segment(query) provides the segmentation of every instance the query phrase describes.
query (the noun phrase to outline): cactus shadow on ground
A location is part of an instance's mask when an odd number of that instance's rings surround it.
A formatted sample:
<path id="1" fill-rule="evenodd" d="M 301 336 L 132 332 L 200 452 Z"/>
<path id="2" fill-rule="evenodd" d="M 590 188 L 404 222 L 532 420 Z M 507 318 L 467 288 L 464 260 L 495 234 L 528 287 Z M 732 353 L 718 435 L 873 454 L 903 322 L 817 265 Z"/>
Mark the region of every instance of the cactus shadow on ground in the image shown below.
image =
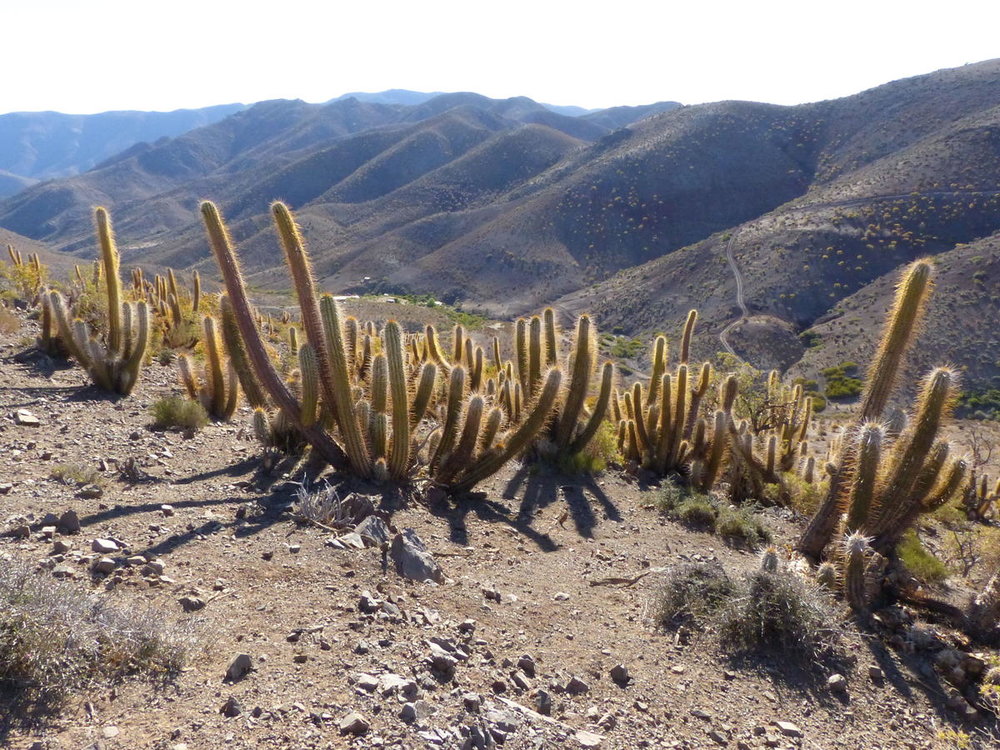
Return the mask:
<path id="1" fill-rule="evenodd" d="M 601 508 L 605 519 L 614 522 L 623 520 L 620 511 L 600 485 L 595 477 L 590 475 L 570 476 L 555 472 L 543 466 L 525 464 L 520 467 L 507 483 L 502 492 L 503 499 L 513 500 L 521 496 L 518 518 L 529 525 L 532 519 L 551 504 L 563 501 L 580 537 L 591 538 L 599 520 L 590 497 L 596 500 Z"/>

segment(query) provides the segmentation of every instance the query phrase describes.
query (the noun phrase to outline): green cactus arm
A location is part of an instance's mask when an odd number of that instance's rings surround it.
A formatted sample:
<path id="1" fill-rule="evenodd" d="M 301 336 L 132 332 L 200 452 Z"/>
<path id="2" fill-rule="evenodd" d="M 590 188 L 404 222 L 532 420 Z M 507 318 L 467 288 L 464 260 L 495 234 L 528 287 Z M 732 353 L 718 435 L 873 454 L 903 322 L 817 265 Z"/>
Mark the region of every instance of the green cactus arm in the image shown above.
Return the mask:
<path id="1" fill-rule="evenodd" d="M 679 364 L 685 364 L 689 361 L 690 347 L 698 314 L 697 310 L 691 309 L 688 314 L 682 336 L 680 352 Z"/>
<path id="2" fill-rule="evenodd" d="M 200 387 L 195 373 L 193 369 L 190 357 L 186 354 L 180 354 L 177 361 L 179 374 L 181 382 L 190 400 L 199 400 L 200 396 Z"/>
<path id="3" fill-rule="evenodd" d="M 477 395 L 472 396 L 469 400 L 465 410 L 465 420 L 461 435 L 453 452 L 442 463 L 436 475 L 432 478 L 435 483 L 444 485 L 449 483 L 457 473 L 472 462 L 479 439 L 485 405 L 484 397 Z"/>
<path id="4" fill-rule="evenodd" d="M 320 393 L 318 365 L 314 351 L 310 343 L 304 341 L 298 349 L 299 368 L 301 380 L 300 407 L 300 420 L 304 426 L 309 427 L 316 423 L 319 415 L 319 397 Z"/>
<path id="5" fill-rule="evenodd" d="M 920 476 L 920 472 L 936 439 L 942 421 L 950 410 L 957 392 L 957 373 L 947 368 L 936 368 L 926 378 L 921 389 L 916 419 L 899 440 L 890 456 L 885 481 L 885 490 L 882 494 L 872 530 L 879 535 L 892 528 L 907 512 L 910 506 L 919 504 L 921 498 L 914 496 L 914 490 Z"/>
<path id="6" fill-rule="evenodd" d="M 391 398 L 392 417 L 391 421 L 392 437 L 388 466 L 389 475 L 396 479 L 404 479 L 408 474 L 410 462 L 410 413 L 402 329 L 396 321 L 388 321 L 382 334 L 388 370 L 388 382 Z"/>
<path id="7" fill-rule="evenodd" d="M 858 430 L 857 445 L 858 460 L 848 496 L 846 531 L 851 532 L 863 530 L 870 519 L 875 502 L 879 467 L 882 454 L 882 447 L 885 436 L 885 429 L 881 424 L 868 422 Z"/>
<path id="8" fill-rule="evenodd" d="M 443 460 L 447 459 L 453 448 L 458 437 L 459 427 L 463 403 L 465 395 L 466 375 L 466 369 L 460 365 L 454 367 L 451 372 L 448 393 L 445 410 L 445 420 L 441 430 L 441 438 L 436 451 L 431 461 L 431 469 L 433 474 Z"/>
<path id="9" fill-rule="evenodd" d="M 544 356 L 542 334 L 542 322 L 540 317 L 534 315 L 529 321 L 528 364 L 528 375 L 526 393 L 529 399 L 533 397 L 540 383 Z"/>
<path id="10" fill-rule="evenodd" d="M 434 362 L 428 361 L 422 364 L 410 416 L 410 424 L 411 430 L 422 420 L 430 404 L 434 393 L 437 377 L 437 366 Z"/>
<path id="11" fill-rule="evenodd" d="M 705 493 L 709 492 L 713 487 L 720 473 L 728 442 L 730 438 L 729 425 L 730 417 L 728 413 L 722 410 L 717 410 L 714 416 L 714 425 L 709 453 L 701 476 L 699 490 Z"/>
<path id="12" fill-rule="evenodd" d="M 596 434 L 601 425 L 607 417 L 614 379 L 614 365 L 610 362 L 605 362 L 602 369 L 601 385 L 594 408 L 583 430 L 572 442 L 569 450 L 570 454 L 577 454 L 584 450 Z"/>
<path id="13" fill-rule="evenodd" d="M 657 336 L 654 342 L 654 347 L 652 359 L 652 369 L 649 388 L 648 401 L 650 404 L 655 403 L 659 396 L 659 391 L 662 377 L 666 371 L 668 346 L 665 336 Z"/>
<path id="14" fill-rule="evenodd" d="M 545 366 L 549 367 L 556 366 L 558 359 L 558 327 L 555 318 L 555 310 L 551 307 L 546 307 L 543 312 L 543 324 L 545 335 Z"/>
<path id="15" fill-rule="evenodd" d="M 122 330 L 121 307 L 122 302 L 121 285 L 119 274 L 119 256 L 115 242 L 111 221 L 107 209 L 98 206 L 95 210 L 95 218 L 103 265 L 105 272 L 108 302 L 108 348 L 110 352 L 116 353 L 120 352 L 122 345 Z"/>
<path id="16" fill-rule="evenodd" d="M 918 260 L 909 266 L 898 289 L 886 328 L 868 373 L 866 389 L 862 397 L 859 417 L 860 421 L 877 419 L 881 416 L 893 388 L 900 365 L 913 339 L 914 332 L 923 314 L 931 288 L 932 266 L 930 260 Z"/>
<path id="17" fill-rule="evenodd" d="M 570 374 L 570 384 L 562 407 L 562 411 L 556 430 L 556 443 L 562 451 L 568 450 L 575 433 L 588 393 L 595 364 L 594 340 L 596 336 L 589 315 L 583 315 L 578 318 L 575 345 L 567 364 L 567 369 Z"/>
<path id="18" fill-rule="evenodd" d="M 459 493 L 468 491 L 479 482 L 500 470 L 504 464 L 525 449 L 545 425 L 555 404 L 562 383 L 562 372 L 557 367 L 549 370 L 545 377 L 543 386 L 534 405 L 530 409 L 527 417 L 507 440 L 506 445 L 501 448 L 495 448 L 482 456 L 464 470 L 459 476 L 458 481 L 447 487 L 449 493 Z"/>
<path id="19" fill-rule="evenodd" d="M 334 413 L 344 442 L 344 449 L 355 472 L 363 477 L 371 477 L 373 471 L 372 460 L 361 434 L 351 395 L 351 381 L 344 343 L 340 312 L 339 307 L 331 295 L 325 293 L 320 300 L 320 312 L 326 339 L 326 350 L 329 357 L 330 375 L 328 380 L 322 379 L 323 371 L 320 367 L 321 385 L 324 389 L 324 399 L 338 405 Z"/>

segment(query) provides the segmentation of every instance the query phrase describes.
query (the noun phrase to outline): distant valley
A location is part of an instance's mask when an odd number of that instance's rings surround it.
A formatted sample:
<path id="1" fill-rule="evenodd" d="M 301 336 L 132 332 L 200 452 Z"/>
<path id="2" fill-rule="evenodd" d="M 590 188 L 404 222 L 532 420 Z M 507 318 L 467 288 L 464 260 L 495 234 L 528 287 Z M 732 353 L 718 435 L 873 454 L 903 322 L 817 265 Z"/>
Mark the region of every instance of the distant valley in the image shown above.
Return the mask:
<path id="1" fill-rule="evenodd" d="M 727 341 L 738 354 L 761 366 L 777 366 L 805 376 L 848 359 L 864 361 L 874 344 L 874 328 L 890 300 L 895 269 L 922 254 L 939 257 L 940 278 L 915 366 L 948 359 L 966 369 L 966 388 L 979 391 L 1000 385 L 1000 338 L 994 330 L 1000 309 L 1000 61 L 990 61 L 891 83 L 844 99 L 790 107 L 736 101 L 683 107 L 674 102 L 596 111 L 549 107 L 525 98 L 495 100 L 473 94 L 350 96 L 321 105 L 292 101 L 263 102 L 157 143 L 138 142 L 80 174 L 25 187 L 0 203 L 0 227 L 77 258 L 94 257 L 90 208 L 99 203 L 112 209 L 127 265 L 152 264 L 214 272 L 195 207 L 202 197 L 217 201 L 230 222 L 255 286 L 288 288 L 266 209 L 278 197 L 294 207 L 316 261 L 321 283 L 330 291 L 428 293 L 470 309 L 506 318 L 553 304 L 566 315 L 593 310 L 602 329 L 626 336 L 674 331 L 688 308 L 701 310 L 699 347 L 709 353 L 723 348 L 718 335 L 733 322 Z M 733 264 L 740 275 L 750 319 L 740 320 Z M 21 174 L 0 162 L 0 187 Z"/>

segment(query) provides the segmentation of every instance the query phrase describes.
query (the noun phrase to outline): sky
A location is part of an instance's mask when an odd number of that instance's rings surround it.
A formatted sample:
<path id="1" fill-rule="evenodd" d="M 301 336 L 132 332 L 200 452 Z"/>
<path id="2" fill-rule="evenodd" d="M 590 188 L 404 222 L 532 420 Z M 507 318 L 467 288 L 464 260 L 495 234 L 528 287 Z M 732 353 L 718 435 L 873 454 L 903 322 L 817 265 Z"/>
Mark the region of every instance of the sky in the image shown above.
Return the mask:
<path id="1" fill-rule="evenodd" d="M 473 0 L 355 0 L 351 2 L 227 0 L 0 0 L 4 69 L 0 91 L 0 112 L 50 110 L 81 114 L 124 109 L 160 111 L 281 98 L 323 102 L 347 92 L 399 88 L 423 91 L 473 91 L 495 98 L 523 95 L 545 103 L 595 108 L 673 100 L 687 104 L 734 99 L 793 104 L 845 96 L 896 79 L 1000 56 L 1000 3 L 990 0 L 921 3 L 917 0 L 846 0 L 822 2 L 774 0 L 653 1 Z"/>

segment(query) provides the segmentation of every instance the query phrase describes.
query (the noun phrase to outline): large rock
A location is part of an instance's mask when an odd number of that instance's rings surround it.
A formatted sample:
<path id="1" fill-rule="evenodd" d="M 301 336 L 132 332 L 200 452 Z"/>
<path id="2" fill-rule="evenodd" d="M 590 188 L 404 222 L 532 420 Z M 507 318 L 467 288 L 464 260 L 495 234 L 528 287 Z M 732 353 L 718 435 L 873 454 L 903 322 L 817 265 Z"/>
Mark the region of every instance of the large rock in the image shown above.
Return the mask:
<path id="1" fill-rule="evenodd" d="M 397 572 L 404 577 L 412 580 L 421 581 L 431 580 L 440 583 L 444 580 L 443 572 L 414 530 L 410 528 L 406 528 L 394 537 L 391 544 L 390 555 L 396 567 Z"/>

